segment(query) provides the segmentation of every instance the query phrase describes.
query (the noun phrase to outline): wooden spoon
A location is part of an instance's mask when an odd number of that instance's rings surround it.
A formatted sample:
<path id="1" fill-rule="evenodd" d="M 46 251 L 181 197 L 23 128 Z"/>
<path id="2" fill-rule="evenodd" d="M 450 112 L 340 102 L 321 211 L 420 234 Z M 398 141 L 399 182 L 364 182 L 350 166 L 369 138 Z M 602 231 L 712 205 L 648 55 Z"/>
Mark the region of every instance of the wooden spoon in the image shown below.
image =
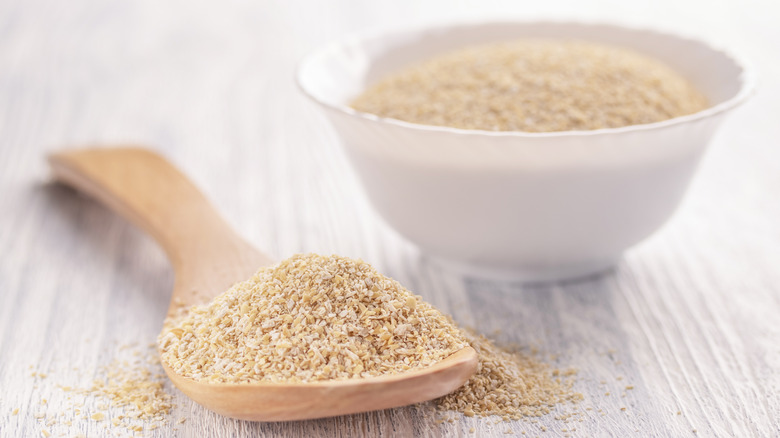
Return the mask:
<path id="1" fill-rule="evenodd" d="M 155 153 L 144 148 L 122 148 L 73 150 L 51 154 L 49 161 L 56 179 L 94 197 L 153 236 L 166 252 L 175 271 L 175 280 L 168 315 L 173 315 L 180 307 L 207 303 L 235 283 L 250 278 L 260 267 L 272 264 L 273 260 L 255 249 L 234 232 L 193 184 L 171 164 Z M 309 419 L 362 412 L 406 405 L 433 399 L 453 391 L 466 382 L 477 370 L 477 357 L 474 348 L 466 347 L 433 366 L 405 373 L 376 377 L 306 383 L 263 383 L 241 384 L 207 383 L 176 374 L 163 362 L 163 366 L 169 377 L 181 391 L 203 406 L 228 417 L 258 421 L 276 421 Z"/>

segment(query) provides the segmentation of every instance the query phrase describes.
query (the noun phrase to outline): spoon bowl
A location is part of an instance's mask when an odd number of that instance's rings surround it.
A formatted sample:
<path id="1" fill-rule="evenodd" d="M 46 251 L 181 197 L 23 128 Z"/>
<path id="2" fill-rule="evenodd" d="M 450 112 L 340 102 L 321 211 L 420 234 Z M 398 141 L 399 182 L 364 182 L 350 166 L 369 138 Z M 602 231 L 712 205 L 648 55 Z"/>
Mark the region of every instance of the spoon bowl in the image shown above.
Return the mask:
<path id="1" fill-rule="evenodd" d="M 94 197 L 153 236 L 166 252 L 175 272 L 175 280 L 167 317 L 175 316 L 182 308 L 207 303 L 234 284 L 250 277 L 261 267 L 273 264 L 273 259 L 257 250 L 238 235 L 220 216 L 201 192 L 178 170 L 161 156 L 144 148 L 126 147 L 60 151 L 49 156 L 49 162 L 56 180 Z M 256 421 L 280 421 L 310 419 L 363 412 L 407 405 L 429 400 L 448 394 L 464 384 L 477 370 L 477 356 L 474 348 L 466 347 L 432 366 L 402 373 L 375 377 L 301 383 L 247 383 L 233 384 L 198 381 L 176 373 L 162 361 L 166 373 L 177 388 L 198 403 L 215 412 L 233 418 Z"/>

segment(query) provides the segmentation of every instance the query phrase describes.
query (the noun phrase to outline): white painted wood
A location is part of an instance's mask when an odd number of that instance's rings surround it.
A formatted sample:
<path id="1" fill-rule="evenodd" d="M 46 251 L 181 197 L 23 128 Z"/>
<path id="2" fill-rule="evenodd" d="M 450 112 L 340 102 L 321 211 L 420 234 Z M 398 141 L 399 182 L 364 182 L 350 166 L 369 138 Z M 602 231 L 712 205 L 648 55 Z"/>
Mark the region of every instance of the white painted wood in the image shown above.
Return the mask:
<path id="1" fill-rule="evenodd" d="M 413 407 L 315 421 L 272 424 L 235 421 L 211 414 L 175 391 L 175 418 L 188 417 L 187 423 L 144 432 L 144 436 L 439 436 L 502 435 L 507 429 L 532 436 L 780 436 L 780 203 L 776 194 L 780 187 L 780 123 L 779 9 L 768 1 L 657 1 L 642 7 L 636 2 L 367 2 L 189 2 L 13 1 L 0 2 L 0 388 L 0 437 L 41 436 L 36 413 L 58 413 L 67 402 L 56 383 L 89 385 L 98 367 L 118 356 L 121 344 L 153 342 L 164 315 L 172 280 L 165 257 L 150 239 L 100 206 L 63 188 L 46 184 L 45 152 L 65 146 L 127 142 L 152 145 L 190 175 L 234 227 L 258 247 L 279 258 L 301 251 L 333 252 L 366 259 L 461 321 L 497 338 L 558 356 L 555 365 L 578 367 L 584 421 L 573 426 L 550 418 L 504 425 L 470 418 L 437 426 L 426 418 L 430 407 Z M 554 286 L 530 286 L 464 277 L 441 268 L 382 224 L 367 204 L 329 126 L 315 108 L 299 95 L 291 78 L 298 58 L 318 44 L 349 32 L 382 26 L 492 16 L 579 18 L 645 25 L 703 37 L 730 46 L 752 59 L 761 78 L 757 95 L 729 119 L 716 137 L 683 206 L 666 228 L 630 253 L 613 274 L 585 281 Z M 78 420 L 69 429 L 50 427 L 52 433 L 105 435 L 93 422 Z M 29 366 L 52 371 L 47 379 L 31 379 Z"/>

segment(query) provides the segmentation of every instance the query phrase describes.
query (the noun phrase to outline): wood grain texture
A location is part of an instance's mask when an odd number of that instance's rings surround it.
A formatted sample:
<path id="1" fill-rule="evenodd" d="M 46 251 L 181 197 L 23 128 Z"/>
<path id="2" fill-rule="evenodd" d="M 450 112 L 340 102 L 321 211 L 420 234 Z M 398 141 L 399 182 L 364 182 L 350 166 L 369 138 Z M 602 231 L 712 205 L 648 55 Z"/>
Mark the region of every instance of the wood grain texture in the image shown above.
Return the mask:
<path id="1" fill-rule="evenodd" d="M 183 307 L 206 304 L 236 283 L 250 277 L 260 268 L 275 263 L 270 257 L 261 253 L 244 240 L 230 227 L 191 181 L 162 156 L 146 148 L 126 146 L 69 150 L 52 153 L 48 158 L 54 179 L 96 200 L 138 226 L 154 238 L 166 253 L 171 264 L 175 278 L 168 315 L 173 316 Z"/>
<path id="2" fill-rule="evenodd" d="M 658 1 L 642 10 L 636 2 L 412 2 L 153 2 L 12 0 L 0 2 L 0 264 L 0 436 L 40 436 L 46 416 L 61 412 L 68 401 L 56 384 L 88 385 L 100 366 L 112 362 L 124 344 L 152 342 L 162 326 L 173 278 L 162 250 L 140 232 L 93 201 L 47 182 L 45 153 L 64 146 L 125 143 L 154 145 L 191 177 L 232 226 L 257 247 L 279 259 L 304 250 L 363 258 L 466 324 L 501 341 L 539 349 L 555 365 L 580 369 L 576 388 L 584 394 L 583 421 L 572 425 L 551 418 L 505 424 L 471 418 L 437 425 L 430 420 L 431 407 L 419 406 L 304 422 L 256 423 L 231 420 L 208 412 L 171 388 L 177 405 L 173 418 L 188 417 L 184 424 L 144 432 L 144 436 L 469 436 L 503 435 L 507 430 L 528 436 L 780 436 L 780 182 L 780 124 L 779 7 L 766 1 Z M 541 16 L 605 20 L 675 30 L 730 46 L 752 60 L 762 80 L 755 98 L 729 118 L 715 138 L 682 208 L 663 230 L 630 252 L 613 273 L 575 283 L 531 286 L 468 277 L 444 269 L 388 229 L 371 211 L 325 119 L 297 91 L 291 78 L 298 58 L 322 42 L 353 31 L 413 23 L 492 16 L 530 18 Z M 101 425 L 75 418 L 69 427 L 50 426 L 52 434 L 104 436 Z M 46 379 L 32 379 L 30 366 L 51 372 Z"/>

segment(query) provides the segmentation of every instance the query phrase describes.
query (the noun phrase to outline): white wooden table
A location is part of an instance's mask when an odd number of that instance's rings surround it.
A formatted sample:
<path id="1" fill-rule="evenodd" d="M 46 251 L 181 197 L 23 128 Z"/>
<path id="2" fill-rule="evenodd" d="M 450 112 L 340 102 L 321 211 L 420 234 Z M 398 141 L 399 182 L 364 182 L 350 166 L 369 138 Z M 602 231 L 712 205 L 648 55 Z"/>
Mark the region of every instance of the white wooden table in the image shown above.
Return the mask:
<path id="1" fill-rule="evenodd" d="M 0 403 L 0 437 L 40 436 L 44 420 L 66 407 L 65 395 L 56 385 L 66 381 L 88 386 L 98 368 L 119 356 L 122 344 L 153 342 L 161 326 L 173 277 L 162 253 L 149 238 L 101 206 L 65 188 L 48 184 L 44 153 L 61 147 L 125 143 L 152 145 L 190 175 L 244 237 L 277 258 L 310 251 L 364 258 L 459 320 L 503 341 L 538 348 L 555 366 L 579 368 L 576 389 L 584 394 L 583 421 L 573 426 L 551 418 L 500 425 L 475 417 L 437 425 L 424 418 L 428 408 L 406 408 L 314 421 L 273 424 L 234 421 L 206 411 L 176 391 L 173 418 L 187 417 L 187 422 L 144 432 L 144 436 L 457 436 L 502 434 L 507 430 L 528 436 L 780 436 L 780 25 L 780 9 L 772 1 L 659 1 L 643 8 L 636 2 L 378 2 L 283 2 L 99 1 L 5 0 L 0 3 Z M 761 78 L 757 96 L 728 119 L 714 140 L 682 208 L 663 230 L 630 252 L 613 274 L 575 283 L 533 287 L 487 279 L 467 278 L 442 269 L 384 225 L 370 209 L 327 121 L 296 90 L 292 78 L 297 59 L 317 45 L 348 32 L 383 26 L 469 18 L 509 16 L 521 18 L 556 17 L 604 20 L 674 30 L 726 44 L 752 60 Z M 66 412 L 50 430 L 53 434 L 103 436 L 106 430 Z M 31 370 L 49 371 L 48 379 L 32 379 Z"/>

